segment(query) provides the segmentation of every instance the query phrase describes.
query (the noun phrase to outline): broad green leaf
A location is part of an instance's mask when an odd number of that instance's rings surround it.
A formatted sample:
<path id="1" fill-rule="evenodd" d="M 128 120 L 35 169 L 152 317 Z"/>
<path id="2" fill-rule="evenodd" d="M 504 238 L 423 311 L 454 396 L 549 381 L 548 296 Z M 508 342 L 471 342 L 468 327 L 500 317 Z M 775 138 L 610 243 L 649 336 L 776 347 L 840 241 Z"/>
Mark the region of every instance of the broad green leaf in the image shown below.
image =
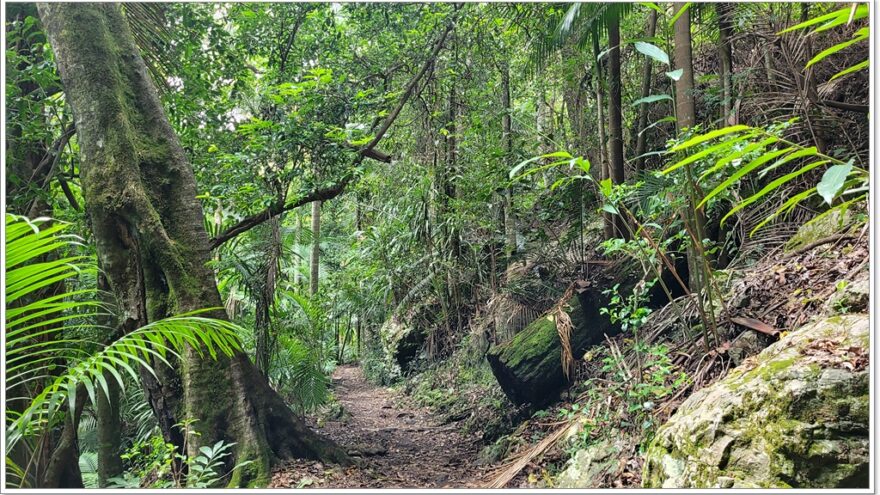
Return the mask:
<path id="1" fill-rule="evenodd" d="M 579 157 L 575 159 L 575 163 L 585 174 L 589 174 L 591 167 L 591 163 L 587 158 L 583 157 Z"/>
<path id="2" fill-rule="evenodd" d="M 602 205 L 601 210 L 615 215 L 619 214 L 619 210 L 614 206 L 608 203 L 606 203 Z"/>
<path id="3" fill-rule="evenodd" d="M 659 101 L 668 100 L 672 101 L 670 100 L 674 99 L 670 96 L 665 94 L 659 94 L 655 95 L 651 95 L 635 100 L 632 104 L 632 106 L 637 106 L 641 104 L 651 103 Z"/>
<path id="4" fill-rule="evenodd" d="M 640 4 L 657 12 L 662 15 L 666 13 L 655 3 L 653 2 L 639 2 Z"/>
<path id="5" fill-rule="evenodd" d="M 721 169 L 728 164 L 759 149 L 763 149 L 772 144 L 777 142 L 779 138 L 771 137 L 759 142 L 752 143 L 740 150 L 728 155 L 717 161 L 715 165 L 708 169 L 700 176 L 699 180 L 702 180 L 709 175 Z"/>
<path id="6" fill-rule="evenodd" d="M 635 49 L 641 53 L 657 61 L 668 66 L 670 62 L 668 54 L 660 48 L 653 44 L 640 41 L 634 43 Z"/>
<path id="7" fill-rule="evenodd" d="M 684 70 L 680 68 L 670 72 L 666 72 L 665 74 L 670 78 L 675 81 L 677 81 L 682 77 Z"/>
<path id="8" fill-rule="evenodd" d="M 606 178 L 599 182 L 600 190 L 605 197 L 609 197 L 611 195 L 613 186 L 612 180 L 610 178 Z"/>
<path id="9" fill-rule="evenodd" d="M 715 188 L 708 194 L 704 197 L 698 205 L 698 209 L 715 196 L 726 189 L 734 183 L 750 172 L 756 169 L 765 163 L 793 150 L 794 148 L 789 147 L 764 154 L 753 160 L 743 167 L 739 169 Z"/>
<path id="10" fill-rule="evenodd" d="M 721 220 L 721 225 L 731 216 L 740 210 L 760 199 L 764 197 L 770 192 L 793 179 L 829 162 L 826 160 L 821 160 L 812 163 L 773 181 L 756 193 L 734 206 Z"/>
<path id="11" fill-rule="evenodd" d="M 816 188 L 819 195 L 830 205 L 831 205 L 837 194 L 841 189 L 847 177 L 852 169 L 852 161 L 846 164 L 835 165 L 826 170 L 821 180 Z"/>
<path id="12" fill-rule="evenodd" d="M 810 19 L 804 22 L 795 25 L 778 32 L 777 34 L 783 34 L 808 27 L 818 24 L 825 23 L 837 25 L 848 22 L 852 12 L 854 21 L 868 16 L 868 4 L 861 4 L 853 13 L 851 7 L 846 7 L 824 15 Z"/>

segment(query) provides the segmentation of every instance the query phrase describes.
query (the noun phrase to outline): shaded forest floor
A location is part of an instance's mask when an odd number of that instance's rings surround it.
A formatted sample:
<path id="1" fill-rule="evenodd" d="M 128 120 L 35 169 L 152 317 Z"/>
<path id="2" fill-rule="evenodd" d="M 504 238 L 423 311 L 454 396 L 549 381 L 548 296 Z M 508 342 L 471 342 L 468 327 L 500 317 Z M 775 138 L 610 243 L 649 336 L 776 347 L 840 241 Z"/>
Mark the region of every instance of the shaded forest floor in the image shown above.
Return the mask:
<path id="1" fill-rule="evenodd" d="M 318 421 L 310 420 L 310 426 L 344 446 L 358 462 L 357 466 L 346 468 L 308 460 L 291 460 L 275 468 L 270 488 L 450 488 L 475 487 L 480 483 L 481 471 L 474 463 L 481 447 L 478 438 L 464 436 L 456 423 L 446 424 L 426 409 L 407 408 L 396 403 L 392 392 L 367 382 L 360 368 L 353 366 L 339 366 L 333 375 L 333 389 L 340 406 L 333 417 Z"/>

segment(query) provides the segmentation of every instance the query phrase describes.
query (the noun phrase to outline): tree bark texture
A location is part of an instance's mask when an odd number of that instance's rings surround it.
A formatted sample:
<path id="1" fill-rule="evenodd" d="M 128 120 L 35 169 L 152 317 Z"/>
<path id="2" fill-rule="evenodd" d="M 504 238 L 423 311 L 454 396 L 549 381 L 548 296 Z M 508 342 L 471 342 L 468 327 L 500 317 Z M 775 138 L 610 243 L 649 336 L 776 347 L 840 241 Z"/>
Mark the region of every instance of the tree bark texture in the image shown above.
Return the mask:
<path id="1" fill-rule="evenodd" d="M 639 112 L 638 125 L 636 130 L 638 134 L 636 139 L 635 156 L 635 169 L 637 174 L 644 169 L 645 159 L 642 155 L 645 155 L 647 144 L 646 139 L 647 135 L 644 131 L 648 124 L 648 112 L 650 105 L 644 104 L 639 106 Z M 646 98 L 651 94 L 652 70 L 653 66 L 651 57 L 645 57 L 642 76 L 641 98 Z M 650 9 L 646 32 L 648 37 L 654 37 L 656 32 L 657 18 L 657 11 Z"/>
<path id="2" fill-rule="evenodd" d="M 81 184 L 101 263 L 120 308 L 122 331 L 130 331 L 147 322 L 148 308 L 165 305 L 169 314 L 216 307 L 208 316 L 220 319 L 226 318 L 212 272 L 206 264 L 211 254 L 193 171 L 168 120 L 118 4 L 39 3 L 39 11 L 51 43 L 68 102 L 74 113 L 81 154 Z M 246 460 L 255 461 L 234 473 L 230 484 L 235 486 L 267 483 L 273 459 L 297 456 L 345 462 L 349 459 L 341 448 L 312 432 L 298 419 L 242 352 L 215 361 L 191 348 L 185 352 L 179 369 L 183 394 L 173 412 L 177 421 L 194 418 L 201 436 L 190 444 L 190 454 L 196 453 L 199 446 L 219 441 L 236 442 L 226 468 Z"/>
<path id="3" fill-rule="evenodd" d="M 609 12 L 608 27 L 609 49 L 609 89 L 608 114 L 610 137 L 609 149 L 610 161 L 610 176 L 613 184 L 623 184 L 625 180 L 622 123 L 621 70 L 620 23 L 617 8 L 610 8 Z M 628 238 L 622 215 L 613 215 L 613 219 L 615 235 L 622 238 Z"/>

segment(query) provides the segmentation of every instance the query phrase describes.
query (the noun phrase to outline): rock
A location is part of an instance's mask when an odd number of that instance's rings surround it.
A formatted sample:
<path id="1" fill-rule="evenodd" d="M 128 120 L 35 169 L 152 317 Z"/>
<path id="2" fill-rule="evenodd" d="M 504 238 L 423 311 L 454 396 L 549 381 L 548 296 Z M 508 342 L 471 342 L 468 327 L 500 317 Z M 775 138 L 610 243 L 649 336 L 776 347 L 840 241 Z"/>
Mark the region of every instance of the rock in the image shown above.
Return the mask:
<path id="1" fill-rule="evenodd" d="M 533 407 L 543 406 L 555 398 L 566 383 L 561 363 L 562 345 L 558 335 L 555 321 L 543 315 L 532 322 L 510 341 L 490 348 L 486 357 L 499 384 L 506 395 L 515 404 L 529 404 Z M 610 322 L 608 316 L 599 313 L 599 309 L 608 297 L 593 290 L 588 290 L 571 298 L 566 308 L 573 325 L 570 342 L 574 356 L 580 356 L 587 346 L 600 342 L 606 333 L 610 336 L 618 332 L 619 328 Z"/>
<path id="2" fill-rule="evenodd" d="M 592 445 L 577 451 L 573 457 L 567 462 L 564 470 L 556 480 L 556 485 L 560 488 L 594 488 L 600 485 L 602 477 L 619 463 L 619 458 L 626 446 L 620 436 L 612 434 L 607 439 L 603 439 Z"/>
<path id="3" fill-rule="evenodd" d="M 867 310 L 870 298 L 870 276 L 867 270 L 851 281 L 842 280 L 836 283 L 837 290 L 829 299 L 826 304 L 826 311 L 831 314 L 842 314 L 863 312 Z"/>
<path id="4" fill-rule="evenodd" d="M 816 218 L 807 222 L 800 227 L 795 235 L 788 240 L 785 245 L 785 251 L 790 252 L 794 251 L 810 243 L 827 237 L 843 230 L 853 222 L 853 216 L 848 209 L 841 211 L 841 208 L 835 208 Z"/>
<path id="5" fill-rule="evenodd" d="M 395 315 L 388 319 L 382 326 L 379 331 L 384 351 L 392 368 L 407 369 L 408 365 L 414 360 L 425 340 L 426 335 L 421 329 L 408 323 L 402 318 Z"/>
<path id="6" fill-rule="evenodd" d="M 814 322 L 792 332 L 754 357 L 747 359 L 722 380 L 695 393 L 684 402 L 666 424 L 659 428 L 646 453 L 642 484 L 648 488 L 707 488 L 712 487 L 755 488 L 844 488 L 869 487 L 869 379 L 866 354 L 869 344 L 869 320 L 866 314 L 831 317 Z"/>
<path id="7" fill-rule="evenodd" d="M 743 332 L 732 341 L 727 352 L 735 366 L 739 366 L 746 358 L 757 354 L 767 346 L 767 338 L 750 329 Z"/>

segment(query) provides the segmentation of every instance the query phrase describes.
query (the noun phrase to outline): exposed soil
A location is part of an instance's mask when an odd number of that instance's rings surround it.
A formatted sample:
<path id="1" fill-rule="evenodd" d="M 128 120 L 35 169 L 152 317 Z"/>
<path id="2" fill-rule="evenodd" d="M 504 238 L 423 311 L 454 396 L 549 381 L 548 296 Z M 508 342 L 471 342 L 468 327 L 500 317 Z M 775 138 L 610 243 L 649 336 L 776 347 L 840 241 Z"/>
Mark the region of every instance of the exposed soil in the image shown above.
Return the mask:
<path id="1" fill-rule="evenodd" d="M 439 419 L 426 410 L 405 408 L 395 403 L 393 394 L 387 389 L 370 384 L 364 378 L 360 368 L 353 366 L 339 366 L 333 376 L 333 390 L 344 411 L 321 426 L 310 419 L 311 427 L 344 446 L 359 463 L 355 466 L 346 468 L 303 459 L 292 460 L 278 466 L 274 471 L 270 488 L 457 488 L 478 486 L 481 479 L 480 469 L 475 464 L 480 447 L 478 438 L 464 436 L 456 423 L 441 425 Z"/>

